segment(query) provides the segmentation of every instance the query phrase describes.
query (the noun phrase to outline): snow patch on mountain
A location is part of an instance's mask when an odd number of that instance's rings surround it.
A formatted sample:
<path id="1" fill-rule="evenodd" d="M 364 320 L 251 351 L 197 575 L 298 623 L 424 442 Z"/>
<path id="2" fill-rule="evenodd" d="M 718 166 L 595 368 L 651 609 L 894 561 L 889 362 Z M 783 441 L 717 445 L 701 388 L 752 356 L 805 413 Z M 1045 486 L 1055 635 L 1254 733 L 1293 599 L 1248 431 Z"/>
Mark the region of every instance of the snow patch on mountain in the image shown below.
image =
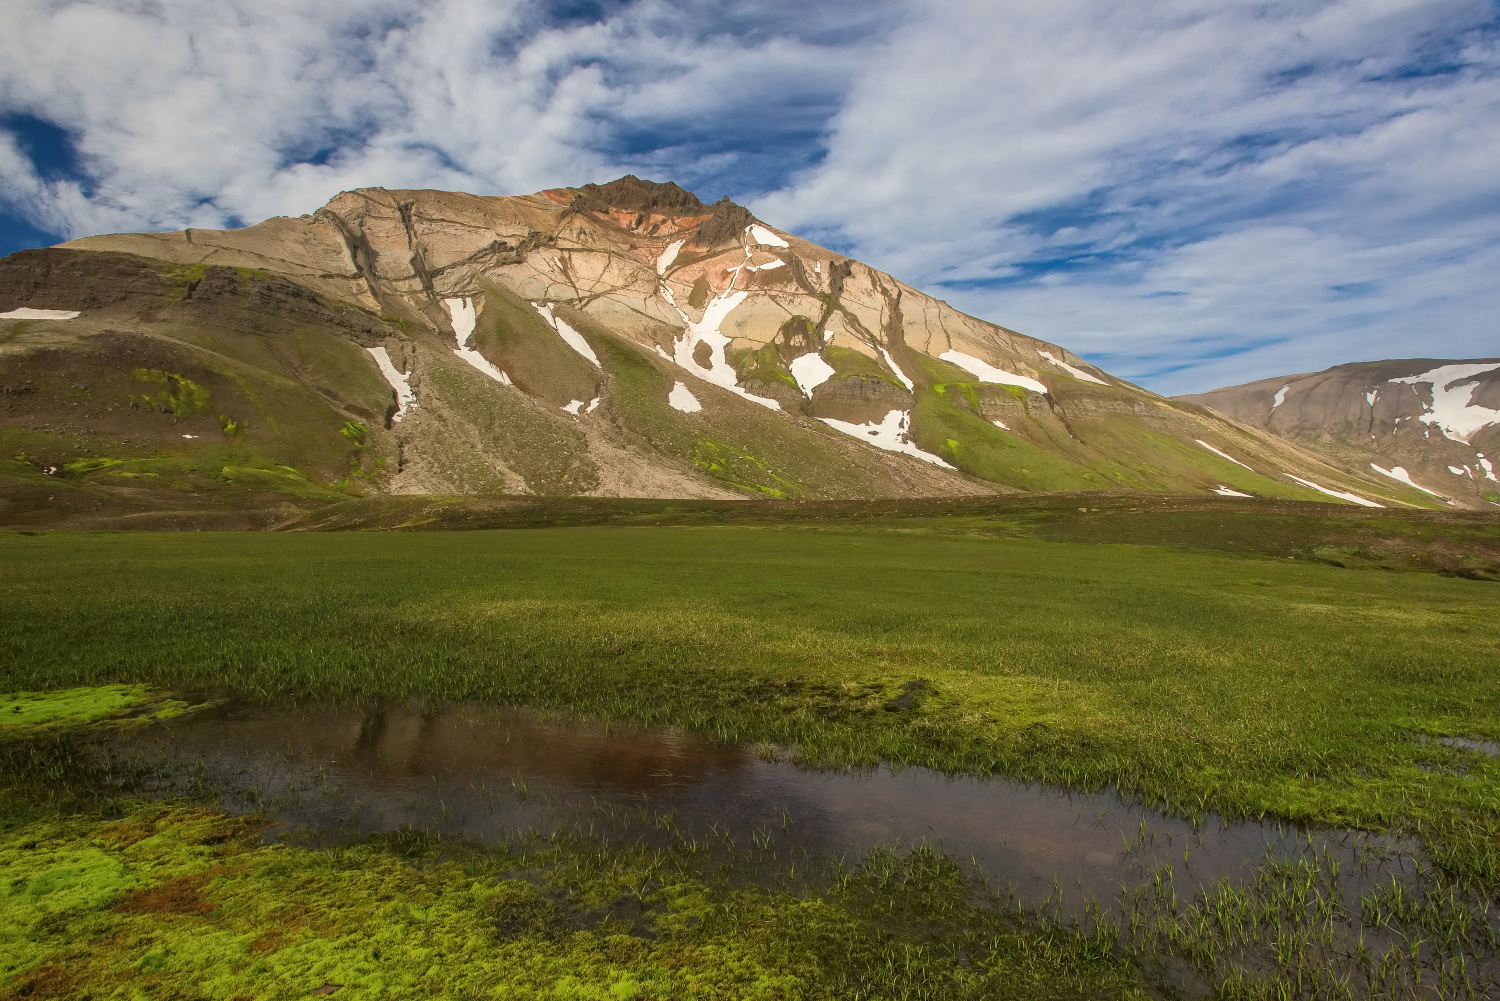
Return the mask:
<path id="1" fill-rule="evenodd" d="M 449 313 L 458 344 L 455 354 L 480 372 L 506 386 L 514 384 L 508 375 L 475 350 L 468 347 L 467 343 L 477 323 L 478 301 L 467 298 L 445 298 L 443 302 Z"/>
<path id="2" fill-rule="evenodd" d="M 1018 386 L 1044 395 L 1048 393 L 1046 386 L 1034 379 L 1018 375 L 996 368 L 973 356 L 951 349 L 939 355 L 940 359 L 947 361 L 969 372 L 982 382 Z"/>
<path id="3" fill-rule="evenodd" d="M 758 245 L 769 246 L 781 248 L 789 248 L 789 244 L 771 231 L 759 225 L 753 224 L 746 229 Z"/>
<path id="4" fill-rule="evenodd" d="M 1219 496 L 1246 498 L 1253 498 L 1254 495 L 1237 491 L 1221 484 L 1211 491 Z"/>
<path id="5" fill-rule="evenodd" d="M 603 368 L 592 348 L 584 338 L 565 321 L 554 315 L 551 303 L 533 303 L 534 307 L 543 318 L 559 335 L 567 344 L 597 367 Z"/>
<path id="6" fill-rule="evenodd" d="M 939 457 L 918 448 L 908 440 L 910 412 L 891 409 L 880 424 L 873 423 L 855 424 L 830 418 L 819 418 L 826 424 L 836 430 L 886 451 L 899 452 L 948 469 L 956 468 Z"/>
<path id="7" fill-rule="evenodd" d="M 1477 461 L 1485 469 L 1485 477 L 1491 481 L 1500 482 L 1500 478 L 1497 478 L 1494 468 L 1490 460 L 1481 453 L 1478 456 Z"/>
<path id="8" fill-rule="evenodd" d="M 585 401 L 576 399 L 561 408 L 576 418 L 585 405 Z"/>
<path id="9" fill-rule="evenodd" d="M 907 390 L 914 391 L 914 384 L 896 364 L 889 353 L 884 347 L 879 347 L 879 351 L 888 366 Z"/>
<path id="10" fill-rule="evenodd" d="M 1195 439 L 1199 445 L 1227 460 L 1249 470 L 1254 471 L 1253 469 L 1244 463 L 1232 457 L 1215 447 L 1200 439 Z"/>
<path id="11" fill-rule="evenodd" d="M 603 397 L 596 397 L 591 400 L 586 408 L 586 412 L 591 413 L 598 407 Z"/>
<path id="12" fill-rule="evenodd" d="M 1010 429 L 1002 421 L 998 420 L 992 420 L 991 424 L 1001 429 L 1009 431 Z"/>
<path id="13" fill-rule="evenodd" d="M 675 383 L 673 388 L 668 397 L 669 405 L 680 412 L 689 413 L 699 412 L 703 409 L 701 404 L 684 383 L 679 381 Z"/>
<path id="14" fill-rule="evenodd" d="M 1383 508 L 1383 505 L 1348 492 L 1341 492 L 1320 485 L 1314 482 L 1300 478 L 1292 474 L 1287 474 L 1289 478 L 1304 486 L 1327 495 L 1354 503 L 1362 506 L 1374 508 Z"/>
<path id="15" fill-rule="evenodd" d="M 793 360 L 788 368 L 805 396 L 810 398 L 814 389 L 825 382 L 835 374 L 835 370 L 815 352 L 809 352 Z"/>
<path id="16" fill-rule="evenodd" d="M 1076 378 L 1085 381 L 1101 385 L 1108 385 L 1100 379 L 1070 364 L 1055 357 L 1049 351 L 1040 351 L 1039 354 L 1048 361 L 1064 369 Z"/>
<path id="17" fill-rule="evenodd" d="M 1272 408 L 1273 410 L 1280 406 L 1284 401 L 1290 386 L 1286 384 L 1274 394 Z"/>
<path id="18" fill-rule="evenodd" d="M 1416 385 L 1426 383 L 1431 385 L 1433 403 L 1419 419 L 1424 423 L 1437 426 L 1443 434 L 1451 440 L 1467 443 L 1472 435 L 1483 428 L 1500 423 L 1500 410 L 1470 404 L 1472 395 L 1478 384 L 1476 376 L 1500 369 L 1500 364 L 1492 363 L 1441 366 L 1419 375 L 1388 380 L 1392 383 Z"/>
<path id="19" fill-rule="evenodd" d="M 463 348 L 472 334 L 477 321 L 477 305 L 469 298 L 445 298 L 443 302 L 449 314 L 459 346 Z"/>
<path id="20" fill-rule="evenodd" d="M 749 292 L 735 290 L 734 285 L 750 256 L 747 248 L 745 261 L 739 267 L 728 269 L 736 274 L 729 287 L 709 301 L 700 320 L 695 323 L 677 304 L 665 282 L 659 283 L 659 290 L 684 322 L 684 333 L 675 340 L 672 361 L 705 381 L 718 385 L 769 409 L 780 410 L 780 404 L 775 400 L 751 394 L 739 387 L 737 373 L 725 358 L 725 348 L 731 340 L 720 332 L 721 325 L 734 309 L 748 298 Z M 710 352 L 708 367 L 700 365 L 694 356 L 699 343 L 708 345 Z"/>
<path id="21" fill-rule="evenodd" d="M 25 320 L 66 320 L 75 318 L 82 314 L 78 311 L 31 308 L 27 307 L 21 307 L 0 314 L 0 319 Z"/>
<path id="22" fill-rule="evenodd" d="M 659 276 L 664 275 L 666 270 L 676 259 L 685 241 L 677 240 L 670 244 L 658 257 L 656 261 L 656 271 Z"/>
<path id="23" fill-rule="evenodd" d="M 397 411 L 392 417 L 393 422 L 400 422 L 408 411 L 418 407 L 415 395 L 409 384 L 410 374 L 398 371 L 394 366 L 384 346 L 367 349 L 368 353 L 373 357 L 382 375 L 395 392 L 397 401 Z"/>
<path id="24" fill-rule="evenodd" d="M 752 270 L 766 271 L 776 269 L 784 266 L 785 262 L 779 258 L 769 262 L 753 267 Z"/>
<path id="25" fill-rule="evenodd" d="M 1365 397 L 1368 405 L 1373 408 L 1375 400 L 1378 394 L 1378 388 L 1365 393 Z"/>
<path id="26" fill-rule="evenodd" d="M 1454 476 L 1463 476 L 1468 475 L 1472 480 L 1472 471 L 1466 466 L 1461 468 L 1452 465 L 1448 465 L 1448 469 Z"/>
<path id="27" fill-rule="evenodd" d="M 1415 483 L 1406 469 L 1400 465 L 1387 469 L 1372 462 L 1370 465 L 1372 469 L 1381 474 L 1398 481 L 1437 498 L 1447 501 L 1447 498 Z"/>

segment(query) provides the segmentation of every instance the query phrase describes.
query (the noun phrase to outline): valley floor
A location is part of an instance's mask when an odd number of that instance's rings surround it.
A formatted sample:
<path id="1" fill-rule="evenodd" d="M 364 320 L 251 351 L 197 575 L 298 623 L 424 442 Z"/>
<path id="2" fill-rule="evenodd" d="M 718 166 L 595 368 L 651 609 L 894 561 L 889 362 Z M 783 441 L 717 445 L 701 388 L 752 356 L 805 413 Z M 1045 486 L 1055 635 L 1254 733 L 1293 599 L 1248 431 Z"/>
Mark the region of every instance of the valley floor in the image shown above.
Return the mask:
<path id="1" fill-rule="evenodd" d="M 1500 596 L 1500 526 L 1493 519 L 1194 505 L 1104 499 L 947 510 L 809 510 L 785 518 L 751 510 L 730 524 L 689 504 L 604 512 L 529 509 L 524 518 L 613 524 L 475 531 L 254 534 L 3 533 L 0 546 L 0 690 L 12 692 L 15 720 L 0 728 L 7 788 L 0 832 L 0 990 L 19 996 L 291 997 L 340 982 L 339 997 L 1144 997 L 1179 988 L 1240 997 L 1480 992 L 1495 970 L 1500 895 Z M 697 843 L 601 841 L 590 827 L 481 846 L 411 830 L 329 847 L 265 841 L 265 819 L 216 811 L 213 788 L 178 785 L 170 798 L 143 796 L 128 762 L 101 749 L 98 726 L 48 717 L 30 693 L 104 684 L 141 687 L 88 691 L 82 713 L 114 718 L 128 702 L 234 697 L 254 703 L 451 702 L 524 705 L 572 716 L 684 728 L 823 768 L 891 763 L 1122 794 L 1177 816 L 1400 832 L 1421 842 L 1419 881 L 1355 900 L 1354 928 L 1382 928 L 1392 948 L 1372 956 L 1362 938 L 1334 963 L 1327 864 L 1264 870 L 1224 891 L 1073 923 L 990 898 L 966 867 L 928 848 L 875 854 L 798 874 L 726 851 L 706 862 Z M 471 507 L 426 514 L 428 524 L 479 518 Z M 642 909 L 653 914 L 649 936 L 629 932 Z M 610 910 L 634 893 L 635 918 Z"/>

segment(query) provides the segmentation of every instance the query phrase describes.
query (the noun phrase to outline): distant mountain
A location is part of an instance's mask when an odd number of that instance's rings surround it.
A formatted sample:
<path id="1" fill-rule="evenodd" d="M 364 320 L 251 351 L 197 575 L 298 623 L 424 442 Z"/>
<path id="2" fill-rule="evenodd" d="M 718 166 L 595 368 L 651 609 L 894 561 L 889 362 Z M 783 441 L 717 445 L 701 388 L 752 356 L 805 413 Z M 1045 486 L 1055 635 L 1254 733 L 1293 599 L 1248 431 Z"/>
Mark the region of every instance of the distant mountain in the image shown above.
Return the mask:
<path id="1" fill-rule="evenodd" d="M 312 216 L 271 219 L 247 229 L 97 236 L 0 260 L 0 521 L 96 512 L 95 523 L 122 524 L 165 507 L 212 525 L 211 512 L 304 508 L 355 494 L 512 494 L 676 497 L 861 498 L 1116 489 L 1430 505 L 1433 498 L 1365 468 L 1340 464 L 1190 403 L 1163 398 L 1107 374 L 1059 347 L 966 315 L 854 260 L 771 227 L 728 199 L 709 206 L 678 186 L 630 178 L 512 198 L 374 188 L 342 193 Z"/>
<path id="2" fill-rule="evenodd" d="M 1340 365 L 1319 373 L 1279 377 L 1177 398 L 1205 406 L 1245 424 L 1268 431 L 1346 466 L 1366 465 L 1377 473 L 1461 505 L 1487 507 L 1500 501 L 1500 359 L 1460 360 L 1410 359 Z"/>

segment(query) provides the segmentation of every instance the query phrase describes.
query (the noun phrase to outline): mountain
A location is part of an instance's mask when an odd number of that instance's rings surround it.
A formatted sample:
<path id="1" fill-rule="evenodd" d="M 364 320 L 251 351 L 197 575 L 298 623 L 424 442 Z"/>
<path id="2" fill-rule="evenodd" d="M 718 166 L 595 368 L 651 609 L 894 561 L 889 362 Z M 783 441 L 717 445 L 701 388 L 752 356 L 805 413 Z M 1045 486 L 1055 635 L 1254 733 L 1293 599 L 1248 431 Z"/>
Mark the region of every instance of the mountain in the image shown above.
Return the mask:
<path id="1" fill-rule="evenodd" d="M 1341 365 L 1319 373 L 1284 376 L 1177 398 L 1182 401 L 1203 405 L 1242 423 L 1278 435 L 1347 468 L 1363 467 L 1459 506 L 1488 508 L 1500 501 L 1500 359 L 1459 360 L 1407 359 Z"/>
<path id="2" fill-rule="evenodd" d="M 1344 465 L 1189 402 L 1167 399 L 1107 374 L 1060 347 L 972 317 L 859 262 L 776 229 L 727 199 L 708 206 L 682 187 L 627 178 L 513 198 L 371 188 L 342 193 L 314 214 L 230 230 L 96 236 L 0 260 L 0 522 L 13 523 L 159 524 L 165 510 L 181 525 L 268 524 L 344 497 L 376 494 L 844 498 L 980 495 L 1024 491 L 1122 490 L 1342 500 L 1371 505 L 1437 505 L 1429 495 L 1359 466 Z"/>

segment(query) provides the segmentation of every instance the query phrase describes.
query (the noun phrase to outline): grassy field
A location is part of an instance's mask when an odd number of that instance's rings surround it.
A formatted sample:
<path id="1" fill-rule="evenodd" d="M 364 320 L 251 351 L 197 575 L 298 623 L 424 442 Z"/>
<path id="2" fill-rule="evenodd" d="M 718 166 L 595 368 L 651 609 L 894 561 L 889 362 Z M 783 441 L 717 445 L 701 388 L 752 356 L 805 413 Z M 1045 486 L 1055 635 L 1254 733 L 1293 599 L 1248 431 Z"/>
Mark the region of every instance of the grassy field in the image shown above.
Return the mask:
<path id="1" fill-rule="evenodd" d="M 1496 529 L 1490 522 L 1237 520 L 1221 511 L 1161 515 L 1124 509 L 1048 518 L 1015 511 L 939 519 L 878 517 L 737 524 L 617 525 L 473 532 L 185 535 L 39 533 L 0 535 L 0 691 L 32 691 L 101 684 L 145 685 L 174 692 L 223 691 L 265 701 L 423 697 L 511 702 L 708 730 L 726 740 L 789 744 L 809 764 L 902 762 L 1094 789 L 1111 785 L 1178 811 L 1419 832 L 1442 871 L 1492 901 L 1500 884 L 1500 761 L 1439 739 L 1500 740 L 1500 587 L 1456 574 L 1470 555 L 1493 552 Z M 655 885 L 749 918 L 700 920 L 688 952 L 611 959 L 607 924 L 568 939 L 518 903 L 555 959 L 587 944 L 592 996 L 695 996 L 686 988 L 613 987 L 632 969 L 716 968 L 734 989 L 696 996 L 900 996 L 984 995 L 1022 970 L 1034 996 L 1131 996 L 1144 983 L 1108 949 L 1092 948 L 1081 934 L 984 924 L 941 863 L 907 859 L 913 887 L 949 887 L 901 917 L 869 881 L 845 883 L 850 894 L 810 897 L 707 882 L 687 870 Z M 273 863 L 231 836 L 252 872 L 323 867 L 330 892 L 379 910 L 335 852 Z M 548 872 L 564 882 L 588 859 L 623 879 L 667 864 L 552 845 Z M 390 878 L 457 895 L 476 878 L 452 859 Z M 102 821 L 70 819 L 61 811 L 58 850 L 98 845 Z M 14 845 L 36 842 L 35 815 L 9 822 L 7 869 L 30 880 Z M 987 963 L 969 967 L 937 946 L 978 954 L 958 928 L 988 928 Z M 445 934 L 452 947 L 491 905 L 475 898 Z M 909 963 L 938 963 L 913 980 L 891 972 L 904 947 Z M 511 870 L 539 866 L 534 847 L 502 863 Z M 401 853 L 377 844 L 369 866 L 396 865 Z M 857 984 L 847 978 L 882 962 L 891 976 Z M 1230 996 L 1261 996 L 1272 987 L 1219 985 Z M 838 958 L 828 950 L 845 941 L 876 943 Z M 343 918 L 328 914 L 323 941 L 337 941 Z M 212 870 L 214 847 L 182 872 Z M 798 971 L 795 991 L 776 972 Z M 729 947 L 754 940 L 754 956 Z"/>
<path id="2" fill-rule="evenodd" d="M 1492 761 L 1422 737 L 1500 738 L 1500 590 L 1488 582 L 1430 575 L 1356 571 L 1291 559 L 946 533 L 910 521 L 839 527 L 604 527 L 441 534 L 207 535 L 11 535 L 0 538 L 0 657 L 5 688 L 38 689 L 110 682 L 231 691 L 261 699 L 425 696 L 524 703 L 709 729 L 728 739 L 795 744 L 810 761 L 837 763 L 885 759 L 1094 787 L 1110 783 L 1183 809 L 1362 825 L 1495 817 L 1498 770 Z M 914 681 L 926 686 L 902 712 L 884 708 Z"/>

